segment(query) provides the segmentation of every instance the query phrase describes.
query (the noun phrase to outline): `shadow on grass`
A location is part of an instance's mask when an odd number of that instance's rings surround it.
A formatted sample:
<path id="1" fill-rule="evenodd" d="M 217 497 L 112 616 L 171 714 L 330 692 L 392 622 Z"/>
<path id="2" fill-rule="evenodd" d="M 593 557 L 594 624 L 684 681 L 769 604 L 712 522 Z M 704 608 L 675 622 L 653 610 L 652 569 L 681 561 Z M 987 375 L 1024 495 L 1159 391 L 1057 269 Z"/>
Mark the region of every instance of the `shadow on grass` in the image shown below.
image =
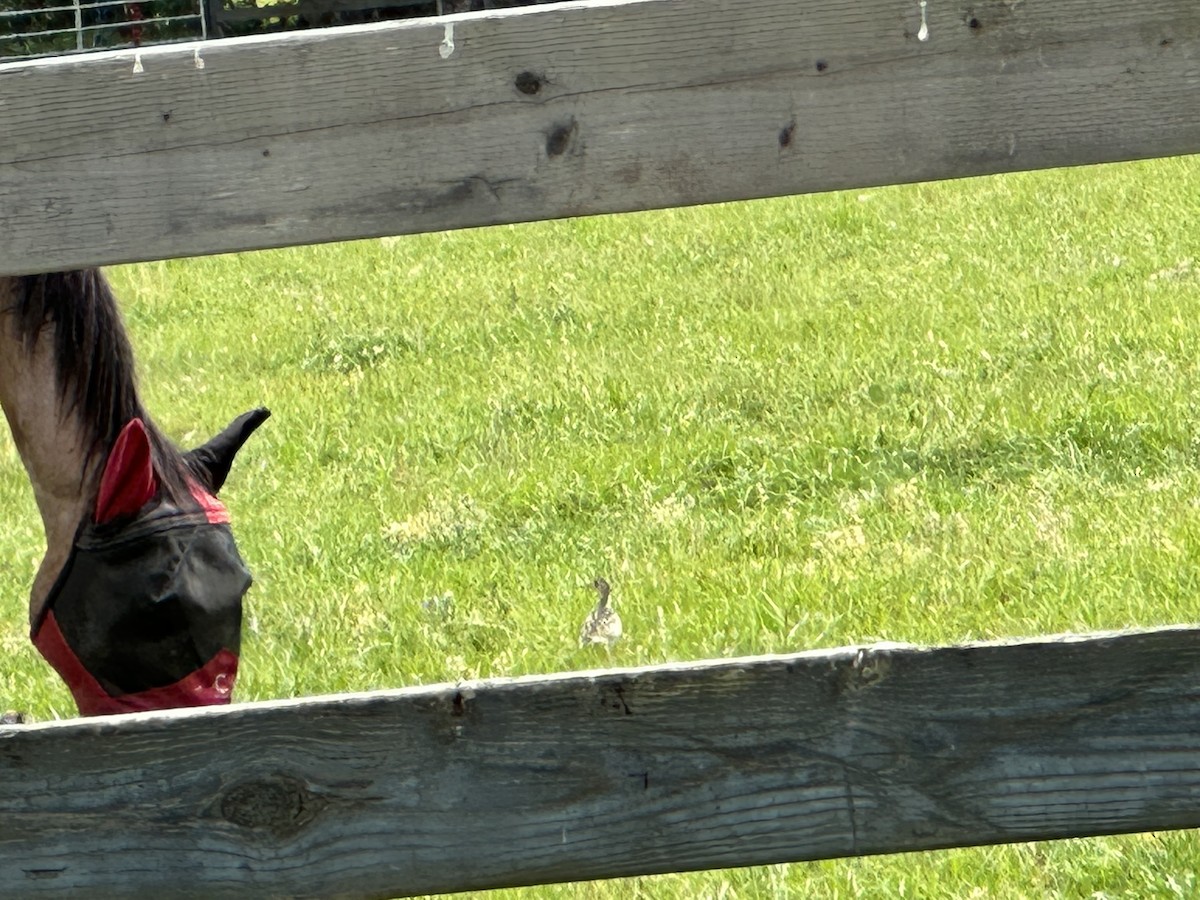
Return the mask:
<path id="1" fill-rule="evenodd" d="M 1055 469 L 1086 473 L 1117 483 L 1154 476 L 1169 468 L 1193 466 L 1197 453 L 1193 434 L 1178 434 L 1152 423 L 1123 421 L 1106 416 L 1080 418 L 1062 422 L 1045 434 L 982 435 L 961 443 L 928 446 L 893 444 L 883 435 L 837 447 L 802 447 L 784 456 L 772 454 L 769 448 L 744 448 L 701 456 L 692 464 L 687 484 L 698 500 L 728 508 L 752 508 L 784 500 L 806 501 L 855 489 L 877 488 L 921 476 L 966 487 L 1012 483 Z"/>

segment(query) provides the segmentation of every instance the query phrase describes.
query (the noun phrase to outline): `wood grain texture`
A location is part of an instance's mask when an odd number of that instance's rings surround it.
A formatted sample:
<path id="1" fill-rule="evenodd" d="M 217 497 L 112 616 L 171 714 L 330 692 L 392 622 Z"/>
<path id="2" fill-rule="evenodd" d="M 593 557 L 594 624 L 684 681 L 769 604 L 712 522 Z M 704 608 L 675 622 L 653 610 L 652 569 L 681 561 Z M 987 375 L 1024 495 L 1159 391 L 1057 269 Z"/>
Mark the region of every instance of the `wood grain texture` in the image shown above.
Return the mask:
<path id="1" fill-rule="evenodd" d="M 1181 628 L 1130 634 L 929 649 L 888 646 L 452 686 L 0 729 L 0 881 L 6 896 L 301 897 L 378 897 L 1047 838 L 1200 826 L 1200 629 Z"/>
<path id="2" fill-rule="evenodd" d="M 0 65 L 0 275 L 79 266 L 915 181 L 1200 151 L 1200 20 L 1193 0 L 929 0 L 929 40 L 919 41 L 920 10 L 916 0 L 601 0 L 141 50 Z"/>

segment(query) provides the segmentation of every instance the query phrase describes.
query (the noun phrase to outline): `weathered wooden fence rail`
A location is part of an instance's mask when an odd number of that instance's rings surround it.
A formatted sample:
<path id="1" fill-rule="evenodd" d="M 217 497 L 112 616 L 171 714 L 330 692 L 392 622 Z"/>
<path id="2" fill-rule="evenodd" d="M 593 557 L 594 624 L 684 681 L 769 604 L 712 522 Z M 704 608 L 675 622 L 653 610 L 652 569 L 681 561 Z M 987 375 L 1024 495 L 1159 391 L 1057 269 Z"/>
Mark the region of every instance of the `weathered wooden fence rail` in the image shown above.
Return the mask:
<path id="1" fill-rule="evenodd" d="M 936 649 L 880 647 L 393 692 L 0 729 L 0 893 L 35 896 L 385 896 L 1032 839 L 1200 826 L 1200 630 L 1182 628 L 1121 635 Z M 1200 19 L 1193 0 L 805 0 L 604 0 L 0 66 L 0 274 L 1167 155 L 1200 152 Z"/>
<path id="2" fill-rule="evenodd" d="M 1200 152 L 1200 19 L 1193 0 L 927 0 L 603 0 L 378 25 L 171 46 L 0 66 L 0 274 L 588 214 Z"/>
<path id="3" fill-rule="evenodd" d="M 887 646 L 490 682 L 0 729 L 0 881 L 6 895 L 196 897 L 263 896 L 367 898 L 1035 839 L 1200 826 L 1200 630 L 1183 628 L 1132 634 L 929 649 Z"/>

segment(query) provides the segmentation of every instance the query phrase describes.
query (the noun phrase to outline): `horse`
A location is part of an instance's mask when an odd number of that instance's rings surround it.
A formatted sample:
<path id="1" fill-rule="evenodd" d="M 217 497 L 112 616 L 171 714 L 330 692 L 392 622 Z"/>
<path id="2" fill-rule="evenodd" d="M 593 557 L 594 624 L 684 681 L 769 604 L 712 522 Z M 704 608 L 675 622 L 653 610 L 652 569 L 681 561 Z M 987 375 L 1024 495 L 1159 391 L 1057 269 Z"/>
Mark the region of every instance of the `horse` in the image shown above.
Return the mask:
<path id="1" fill-rule="evenodd" d="M 238 450 L 270 414 L 264 407 L 246 412 L 208 442 L 185 453 L 158 428 L 143 406 L 136 383 L 134 356 L 110 283 L 98 268 L 0 278 L 0 401 L 42 519 L 46 549 L 30 589 L 29 622 L 31 642 L 68 685 L 81 716 L 229 703 L 232 697 L 240 648 L 242 600 L 252 580 L 233 540 L 227 508 L 217 499 Z"/>

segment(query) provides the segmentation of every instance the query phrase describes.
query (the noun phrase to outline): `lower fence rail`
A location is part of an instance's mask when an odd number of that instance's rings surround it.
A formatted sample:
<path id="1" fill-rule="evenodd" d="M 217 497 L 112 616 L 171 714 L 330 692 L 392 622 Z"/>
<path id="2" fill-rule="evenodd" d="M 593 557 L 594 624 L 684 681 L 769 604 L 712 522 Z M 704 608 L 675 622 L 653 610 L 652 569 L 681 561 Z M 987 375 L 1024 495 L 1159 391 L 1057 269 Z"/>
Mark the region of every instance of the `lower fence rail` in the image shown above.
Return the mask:
<path id="1" fill-rule="evenodd" d="M 15 896 L 224 897 L 252 893 L 301 897 L 384 897 L 1031 840 L 1200 826 L 1200 628 L 1181 628 L 933 648 L 877 645 L 796 654 L 411 688 L 391 691 L 0 728 L 0 883 Z"/>

